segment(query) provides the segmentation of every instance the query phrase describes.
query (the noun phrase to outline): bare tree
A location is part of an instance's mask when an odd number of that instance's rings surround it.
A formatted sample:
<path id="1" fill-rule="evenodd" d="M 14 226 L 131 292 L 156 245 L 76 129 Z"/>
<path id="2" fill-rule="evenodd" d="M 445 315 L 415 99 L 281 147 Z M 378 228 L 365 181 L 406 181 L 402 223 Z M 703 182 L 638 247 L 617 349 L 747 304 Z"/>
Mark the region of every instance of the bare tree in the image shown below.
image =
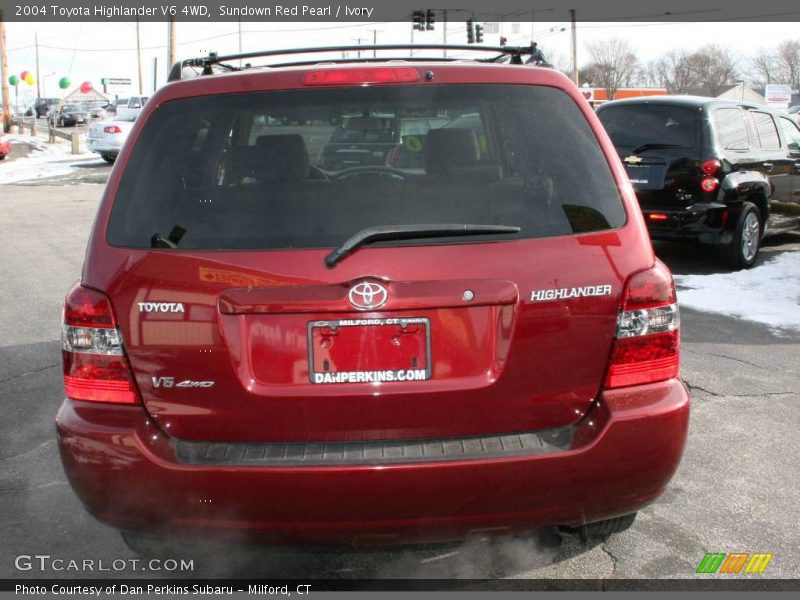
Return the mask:
<path id="1" fill-rule="evenodd" d="M 800 88 L 800 40 L 786 40 L 778 45 L 776 53 L 776 60 L 778 67 L 780 83 L 790 84 L 794 90 Z"/>
<path id="2" fill-rule="evenodd" d="M 586 49 L 592 61 L 590 68 L 596 85 L 604 89 L 609 99 L 613 99 L 619 88 L 632 85 L 638 76 L 639 62 L 627 40 L 612 38 L 611 39 L 594 41 L 586 44 Z"/>
<path id="3" fill-rule="evenodd" d="M 665 88 L 671 94 L 686 94 L 696 90 L 698 86 L 697 76 L 694 71 L 691 56 L 687 51 L 675 48 L 659 59 L 650 63 L 648 69 L 651 79 L 654 84 Z"/>
<path id="4" fill-rule="evenodd" d="M 779 67 L 776 55 L 774 51 L 761 48 L 749 59 L 749 71 L 746 78 L 750 83 L 760 86 L 776 82 L 776 77 Z"/>
<path id="5" fill-rule="evenodd" d="M 715 97 L 722 93 L 737 81 L 737 73 L 736 64 L 730 52 L 725 48 L 711 43 L 699 49 L 688 57 L 693 74 L 699 87 L 699 91 L 704 95 Z"/>
<path id="6" fill-rule="evenodd" d="M 570 77 L 571 75 L 571 66 L 570 59 L 566 56 L 558 52 L 548 50 L 543 48 L 542 51 L 548 63 L 554 67 L 554 68 Z"/>

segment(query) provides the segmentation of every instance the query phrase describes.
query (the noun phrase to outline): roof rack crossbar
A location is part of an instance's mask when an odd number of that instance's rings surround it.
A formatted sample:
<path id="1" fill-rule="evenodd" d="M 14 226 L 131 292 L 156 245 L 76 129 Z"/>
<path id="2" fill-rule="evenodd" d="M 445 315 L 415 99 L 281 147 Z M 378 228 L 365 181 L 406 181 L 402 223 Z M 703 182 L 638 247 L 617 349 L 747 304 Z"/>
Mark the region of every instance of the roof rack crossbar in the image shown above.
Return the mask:
<path id="1" fill-rule="evenodd" d="M 212 75 L 214 66 L 230 71 L 238 71 L 251 66 L 239 67 L 227 63 L 233 61 L 278 56 L 338 52 L 356 52 L 402 50 L 437 50 L 468 51 L 492 53 L 496 55 L 489 59 L 480 59 L 486 62 L 499 62 L 507 57 L 512 64 L 523 64 L 522 56 L 529 56 L 527 63 L 547 65 L 545 58 L 534 41 L 528 46 L 493 46 L 471 45 L 421 44 L 393 44 L 332 46 L 270 50 L 224 55 L 213 52 L 205 56 L 186 59 L 173 65 L 167 81 L 181 80 L 184 67 L 202 68 L 202 75 Z M 465 57 L 427 58 L 409 56 L 390 58 L 349 58 L 291 62 L 262 66 L 271 68 L 295 65 L 305 65 L 323 62 L 337 63 L 372 62 L 391 60 L 425 60 L 452 61 L 469 59 Z"/>

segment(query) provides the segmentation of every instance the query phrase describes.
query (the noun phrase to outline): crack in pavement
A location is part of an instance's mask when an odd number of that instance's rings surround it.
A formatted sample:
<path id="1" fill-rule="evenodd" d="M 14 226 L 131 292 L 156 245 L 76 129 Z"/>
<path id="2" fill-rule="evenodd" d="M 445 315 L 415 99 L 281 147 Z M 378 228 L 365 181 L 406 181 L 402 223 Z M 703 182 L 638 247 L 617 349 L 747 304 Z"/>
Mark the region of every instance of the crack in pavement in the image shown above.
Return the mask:
<path id="1" fill-rule="evenodd" d="M 0 495 L 11 494 L 17 492 L 22 492 L 34 490 L 39 490 L 58 486 L 62 486 L 67 485 L 67 480 L 56 480 L 44 484 L 29 486 L 13 488 L 4 488 L 0 489 Z"/>
<path id="2" fill-rule="evenodd" d="M 703 352 L 695 350 L 689 349 L 683 349 L 684 352 L 691 354 L 695 354 L 703 356 L 709 356 L 727 359 L 732 361 L 751 366 L 755 367 L 762 370 L 765 370 L 769 368 L 764 366 L 741 359 L 733 357 L 727 355 L 719 354 L 708 352 Z"/>
<path id="3" fill-rule="evenodd" d="M 13 459 L 22 457 L 53 445 L 55 443 L 55 439 L 48 439 L 35 448 L 21 452 L 5 456 L 0 457 L 0 461 L 7 461 Z"/>
<path id="4" fill-rule="evenodd" d="M 15 375 L 12 376 L 6 379 L 0 380 L 0 384 L 4 384 L 11 381 L 39 373 L 43 371 L 61 366 L 61 363 L 57 363 L 52 365 L 48 365 L 35 370 Z"/>
<path id="5" fill-rule="evenodd" d="M 612 562 L 612 571 L 610 576 L 611 578 L 615 577 L 618 561 L 619 560 L 611 551 L 608 547 L 607 542 L 603 542 L 600 547 L 602 551 L 610 557 Z"/>
<path id="6" fill-rule="evenodd" d="M 698 390 L 699 391 L 715 397 L 734 398 L 757 398 L 787 395 L 793 395 L 797 392 L 789 391 L 765 392 L 742 394 L 733 394 L 719 393 L 701 386 L 690 383 L 688 380 L 684 379 L 684 382 L 690 391 Z"/>

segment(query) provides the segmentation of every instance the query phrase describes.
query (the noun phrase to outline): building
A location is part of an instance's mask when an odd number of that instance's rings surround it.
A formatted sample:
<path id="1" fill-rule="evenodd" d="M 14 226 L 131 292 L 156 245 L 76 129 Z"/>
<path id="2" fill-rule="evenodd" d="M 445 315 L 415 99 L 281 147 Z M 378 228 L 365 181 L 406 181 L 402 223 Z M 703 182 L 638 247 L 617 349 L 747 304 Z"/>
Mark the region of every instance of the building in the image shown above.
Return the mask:
<path id="1" fill-rule="evenodd" d="M 667 90 L 664 88 L 619 88 L 614 95 L 614 100 L 652 96 L 660 96 L 667 95 Z M 585 85 L 580 88 L 582 93 L 592 106 L 595 107 L 609 100 L 607 92 L 604 88 L 592 87 Z"/>

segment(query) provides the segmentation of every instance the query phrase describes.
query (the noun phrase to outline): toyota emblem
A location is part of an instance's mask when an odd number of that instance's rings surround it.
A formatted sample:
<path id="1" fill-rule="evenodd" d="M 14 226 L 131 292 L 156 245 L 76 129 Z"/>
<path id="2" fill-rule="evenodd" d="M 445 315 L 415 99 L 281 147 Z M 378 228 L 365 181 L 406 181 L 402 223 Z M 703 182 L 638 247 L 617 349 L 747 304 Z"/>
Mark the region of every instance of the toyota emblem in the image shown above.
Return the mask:
<path id="1" fill-rule="evenodd" d="M 360 310 L 371 310 L 379 308 L 387 302 L 388 298 L 388 291 L 384 286 L 376 283 L 368 282 L 361 282 L 351 288 L 348 294 L 348 298 L 351 304 L 356 308 Z"/>

